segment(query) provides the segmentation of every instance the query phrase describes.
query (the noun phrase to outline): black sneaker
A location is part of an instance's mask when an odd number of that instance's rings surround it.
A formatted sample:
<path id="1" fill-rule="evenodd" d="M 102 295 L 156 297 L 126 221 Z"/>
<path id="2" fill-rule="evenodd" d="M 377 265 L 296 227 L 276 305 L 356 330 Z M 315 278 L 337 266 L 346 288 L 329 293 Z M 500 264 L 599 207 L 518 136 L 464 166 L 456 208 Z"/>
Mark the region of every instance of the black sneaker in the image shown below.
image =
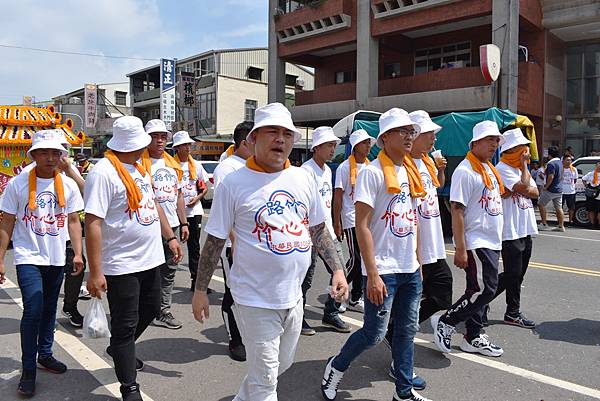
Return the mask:
<path id="1" fill-rule="evenodd" d="M 432 401 L 417 393 L 413 388 L 410 395 L 405 397 L 403 397 L 399 396 L 395 391 L 392 401 L 406 400 L 413 401 Z"/>
<path id="2" fill-rule="evenodd" d="M 143 401 L 139 388 L 139 384 L 135 383 L 131 385 L 121 385 L 120 387 L 120 391 L 122 395 L 122 400 L 125 401 Z"/>
<path id="3" fill-rule="evenodd" d="M 36 370 L 23 370 L 21 377 L 19 381 L 17 392 L 22 396 L 27 397 L 32 397 L 35 393 Z"/>
<path id="4" fill-rule="evenodd" d="M 69 322 L 73 327 L 77 327 L 79 328 L 83 326 L 83 316 L 78 312 L 77 308 L 73 308 L 75 309 L 63 309 L 62 312 L 63 316 L 67 317 L 69 321 Z"/>
<path id="5" fill-rule="evenodd" d="M 228 350 L 229 348 L 230 357 L 234 360 L 242 362 L 246 361 L 246 353 L 245 346 L 242 344 L 238 344 L 233 341 L 229 342 Z"/>
<path id="6" fill-rule="evenodd" d="M 528 319 L 521 313 L 519 313 L 516 317 L 506 314 L 504 316 L 504 323 L 524 328 L 531 329 L 535 328 L 536 324 L 534 321 Z"/>
<path id="7" fill-rule="evenodd" d="M 310 336 L 312 336 L 316 334 L 316 332 L 308 323 L 304 318 L 302 322 L 301 335 Z"/>
<path id="8" fill-rule="evenodd" d="M 142 371 L 145 365 L 143 361 L 140 359 L 136 357 L 136 371 Z M 106 348 L 106 352 L 112 359 L 112 350 L 110 346 Z"/>
<path id="9" fill-rule="evenodd" d="M 335 315 L 333 316 L 324 316 L 322 320 L 322 324 L 326 327 L 331 328 L 338 332 L 345 333 L 350 333 L 351 329 L 349 325 L 342 320 L 339 316 Z"/>
<path id="10" fill-rule="evenodd" d="M 46 357 L 39 356 L 37 360 L 38 364 L 44 369 L 52 373 L 59 374 L 65 373 L 68 370 L 65 364 L 59 361 L 51 355 Z"/>

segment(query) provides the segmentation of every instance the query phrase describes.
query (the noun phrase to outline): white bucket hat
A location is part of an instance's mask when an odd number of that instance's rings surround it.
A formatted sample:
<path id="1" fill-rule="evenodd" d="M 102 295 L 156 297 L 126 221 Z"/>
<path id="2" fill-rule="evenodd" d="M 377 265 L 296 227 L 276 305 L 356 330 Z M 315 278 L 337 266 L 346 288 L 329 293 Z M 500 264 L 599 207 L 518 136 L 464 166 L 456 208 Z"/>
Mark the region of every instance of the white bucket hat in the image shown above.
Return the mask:
<path id="1" fill-rule="evenodd" d="M 142 122 L 138 117 L 132 116 L 123 116 L 114 121 L 113 126 L 113 136 L 107 143 L 107 148 L 120 152 L 133 152 L 144 148 L 148 146 L 152 140 L 150 136 L 146 134 Z"/>
<path id="2" fill-rule="evenodd" d="M 168 138 L 170 138 L 172 134 L 167 128 L 163 120 L 157 119 L 152 119 L 147 122 L 144 128 L 145 128 L 145 132 L 149 135 L 153 133 L 167 133 Z"/>
<path id="3" fill-rule="evenodd" d="M 312 152 L 314 148 L 324 143 L 332 142 L 336 141 L 336 145 L 342 141 L 334 133 L 333 128 L 326 126 L 317 127 L 313 132 L 311 150 Z"/>
<path id="4" fill-rule="evenodd" d="M 406 111 L 402 109 L 398 108 L 392 108 L 386 112 L 381 115 L 379 119 L 379 133 L 377 139 L 377 145 L 381 148 L 383 148 L 383 142 L 381 139 L 382 135 L 391 129 L 408 126 L 412 126 L 419 135 L 420 131 L 420 127 L 417 124 L 413 122 Z"/>
<path id="5" fill-rule="evenodd" d="M 61 142 L 61 138 L 62 134 L 59 130 L 53 129 L 49 130 L 41 130 L 34 133 L 32 139 L 32 144 L 31 148 L 27 151 L 27 155 L 31 160 L 31 152 L 37 149 L 52 149 L 59 150 L 62 156 L 67 156 L 68 154 L 67 150 L 62 146 Z"/>
<path id="6" fill-rule="evenodd" d="M 253 131 L 264 126 L 280 126 L 294 132 L 294 142 L 298 141 L 302 137 L 300 133 L 294 125 L 289 110 L 280 103 L 271 103 L 255 109 L 255 119 L 253 128 L 247 135 L 246 140 L 251 143 L 250 137 Z"/>
<path id="7" fill-rule="evenodd" d="M 506 131 L 503 135 L 504 141 L 505 141 L 501 148 L 501 153 L 502 153 L 520 145 L 527 145 L 532 142 L 526 138 L 523 134 L 520 128 L 516 128 Z"/>
<path id="8" fill-rule="evenodd" d="M 496 136 L 500 137 L 500 145 L 504 144 L 505 139 L 500 132 L 497 125 L 494 121 L 485 120 L 476 124 L 473 128 L 473 136 L 469 144 L 469 148 L 472 148 L 472 143 L 482 139 L 489 136 Z"/>
<path id="9" fill-rule="evenodd" d="M 351 146 L 351 153 L 356 145 L 368 139 L 370 140 L 370 147 L 371 147 L 375 144 L 376 140 L 376 139 L 369 135 L 366 130 L 362 129 L 359 129 L 351 134 L 349 139 Z"/>
<path id="10" fill-rule="evenodd" d="M 173 145 L 171 146 L 176 147 L 185 144 L 191 144 L 195 143 L 195 141 L 191 139 L 188 132 L 186 131 L 177 131 L 173 136 Z"/>
<path id="11" fill-rule="evenodd" d="M 410 119 L 419 126 L 420 130 L 419 134 L 429 132 L 434 132 L 435 135 L 443 128 L 432 121 L 429 115 L 426 111 L 422 110 L 418 110 L 410 113 L 409 114 Z"/>

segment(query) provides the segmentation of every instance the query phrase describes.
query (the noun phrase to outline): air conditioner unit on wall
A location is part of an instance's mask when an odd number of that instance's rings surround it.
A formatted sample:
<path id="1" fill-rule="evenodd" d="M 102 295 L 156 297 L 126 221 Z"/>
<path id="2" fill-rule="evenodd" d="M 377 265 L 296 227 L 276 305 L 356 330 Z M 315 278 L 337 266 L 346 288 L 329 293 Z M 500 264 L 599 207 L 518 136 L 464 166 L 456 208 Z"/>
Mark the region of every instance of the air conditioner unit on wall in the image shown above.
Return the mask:
<path id="1" fill-rule="evenodd" d="M 297 78 L 296 81 L 296 87 L 303 88 L 305 85 L 305 81 L 303 79 Z"/>

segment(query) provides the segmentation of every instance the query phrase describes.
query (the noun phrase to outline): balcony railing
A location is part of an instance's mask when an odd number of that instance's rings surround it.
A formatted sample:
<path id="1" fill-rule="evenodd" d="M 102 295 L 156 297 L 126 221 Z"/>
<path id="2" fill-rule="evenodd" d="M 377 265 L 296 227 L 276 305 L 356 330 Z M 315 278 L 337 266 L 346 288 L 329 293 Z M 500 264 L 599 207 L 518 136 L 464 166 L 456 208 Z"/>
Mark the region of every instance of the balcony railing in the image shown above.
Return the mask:
<path id="1" fill-rule="evenodd" d="M 374 16 L 377 19 L 392 17 L 405 13 L 412 12 L 436 6 L 450 4 L 459 0 L 373 0 L 371 5 Z"/>
<path id="2" fill-rule="evenodd" d="M 322 103 L 355 99 L 356 93 L 356 82 L 348 82 L 350 83 L 337 84 L 322 86 L 310 91 L 297 91 L 295 95 L 295 105 L 298 106 L 318 103 Z"/>
<path id="3" fill-rule="evenodd" d="M 307 6 L 294 10 L 288 13 L 278 14 L 276 17 L 276 29 L 280 43 L 284 43 L 343 29 L 351 27 L 351 17 L 353 5 L 351 0 L 329 0 L 314 8 Z"/>

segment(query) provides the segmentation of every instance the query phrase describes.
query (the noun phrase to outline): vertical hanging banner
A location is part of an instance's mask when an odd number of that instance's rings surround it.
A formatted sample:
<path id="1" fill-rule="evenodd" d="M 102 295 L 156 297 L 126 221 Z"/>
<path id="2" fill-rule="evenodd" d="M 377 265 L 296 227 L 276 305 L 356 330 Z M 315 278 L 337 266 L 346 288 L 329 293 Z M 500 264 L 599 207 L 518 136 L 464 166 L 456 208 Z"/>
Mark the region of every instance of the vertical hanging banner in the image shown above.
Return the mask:
<path id="1" fill-rule="evenodd" d="M 175 106 L 176 96 L 175 79 L 176 75 L 175 70 L 175 60 L 171 59 L 161 59 L 160 66 L 160 86 L 161 90 L 160 109 L 160 115 L 166 126 L 169 131 L 175 120 L 176 112 Z"/>
<path id="2" fill-rule="evenodd" d="M 97 86 L 93 84 L 86 84 L 84 88 L 85 106 L 85 128 L 95 128 L 97 120 Z"/>

